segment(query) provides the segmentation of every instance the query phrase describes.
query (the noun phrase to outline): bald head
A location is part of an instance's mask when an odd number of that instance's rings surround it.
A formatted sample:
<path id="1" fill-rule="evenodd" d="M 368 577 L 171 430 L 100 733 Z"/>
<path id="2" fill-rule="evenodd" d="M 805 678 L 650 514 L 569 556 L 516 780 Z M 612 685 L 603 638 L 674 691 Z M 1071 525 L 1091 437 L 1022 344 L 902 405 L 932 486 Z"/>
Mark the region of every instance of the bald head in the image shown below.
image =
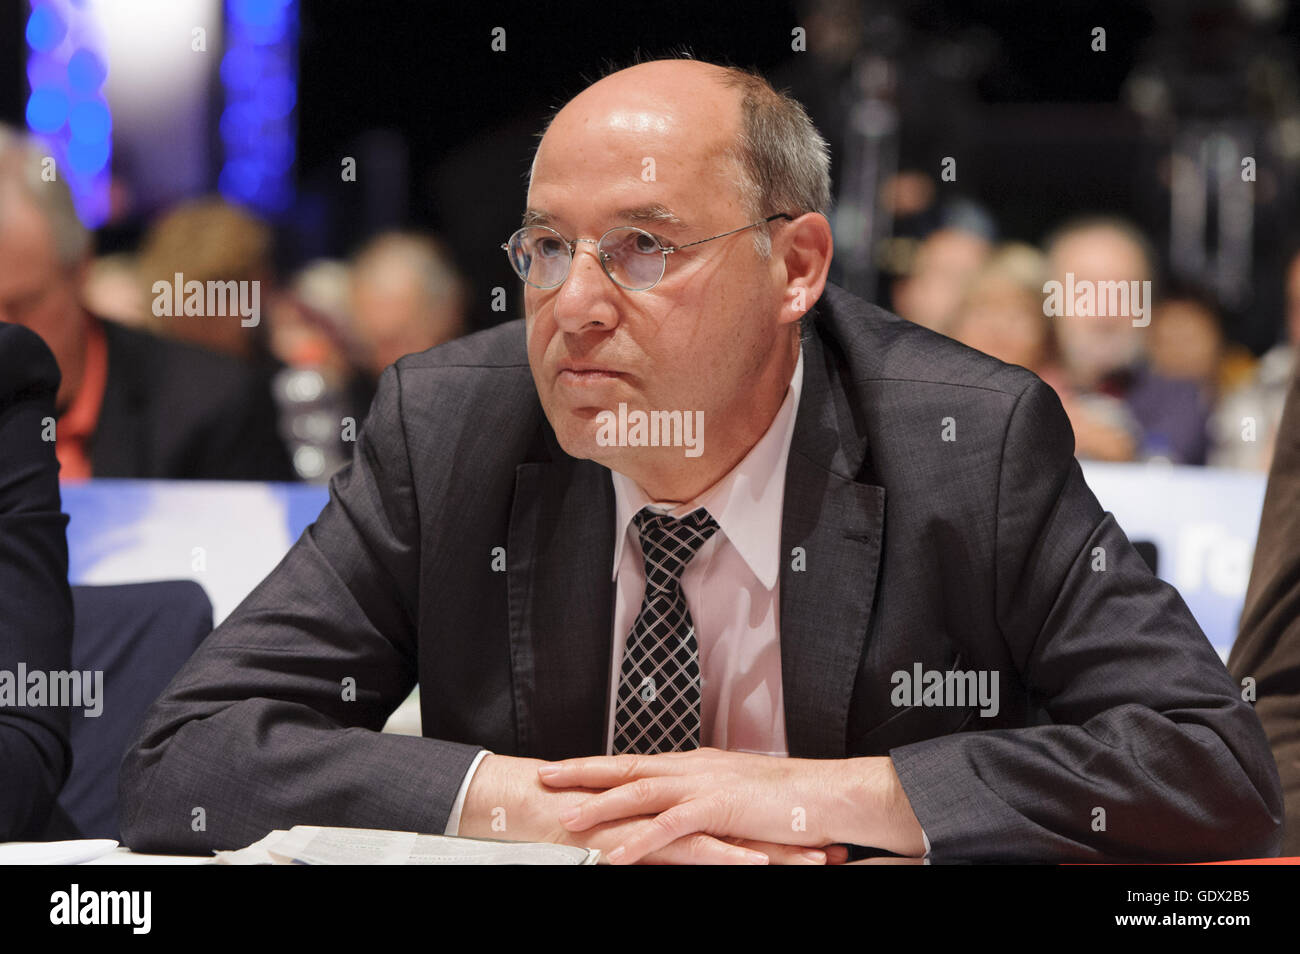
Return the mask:
<path id="1" fill-rule="evenodd" d="M 574 124 L 594 137 L 611 130 L 627 135 L 652 131 L 664 135 L 689 131 L 690 142 L 697 146 L 694 158 L 707 162 L 711 180 L 740 201 L 746 220 L 757 221 L 775 213 L 829 212 L 830 200 L 829 149 L 799 102 L 773 88 L 762 76 L 747 70 L 688 59 L 665 59 L 636 64 L 603 77 L 575 97 L 550 120 L 530 171 L 530 185 L 553 127 Z M 636 173 L 649 182 L 660 176 L 660 157 L 644 155 Z M 765 226 L 753 231 L 753 244 L 762 257 L 770 253 L 770 232 Z"/>
<path id="2" fill-rule="evenodd" d="M 659 60 L 636 65 L 606 76 L 579 93 L 551 119 L 534 159 L 530 185 L 540 180 L 573 184 L 608 175 L 627 186 L 628 195 L 650 191 L 637 186 L 707 177 L 708 190 L 725 198 L 736 216 L 744 218 L 746 198 L 734 157 L 741 126 L 741 97 L 738 90 L 724 84 L 727 74 L 724 68 L 691 60 Z M 657 202 L 632 202 L 619 211 L 628 211 L 628 224 L 689 224 L 686 209 Z M 550 225 L 551 210 L 537 207 L 530 201 L 530 222 Z"/>
<path id="3" fill-rule="evenodd" d="M 590 124 L 593 117 L 599 117 L 589 130 L 594 134 L 652 129 L 667 133 L 671 127 L 687 125 L 708 132 L 715 148 L 727 149 L 735 145 L 740 126 L 740 93 L 727 68 L 694 60 L 678 59 L 647 61 L 609 74 L 584 89 L 553 116 L 545 132 L 573 123 Z M 542 145 L 534 158 L 533 173 L 547 140 L 543 134 Z"/>

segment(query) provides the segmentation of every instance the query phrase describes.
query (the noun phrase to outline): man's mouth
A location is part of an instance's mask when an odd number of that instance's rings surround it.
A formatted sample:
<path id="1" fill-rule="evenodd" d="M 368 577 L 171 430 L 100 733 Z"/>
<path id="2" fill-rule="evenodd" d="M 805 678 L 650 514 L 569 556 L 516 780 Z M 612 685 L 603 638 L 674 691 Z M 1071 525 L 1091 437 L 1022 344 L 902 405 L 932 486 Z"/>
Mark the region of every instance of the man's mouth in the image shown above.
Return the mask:
<path id="1" fill-rule="evenodd" d="M 561 367 L 557 376 L 558 383 L 570 386 L 594 385 L 604 383 L 622 378 L 622 373 L 608 368 L 597 365 L 577 362 L 566 362 Z"/>
<path id="2" fill-rule="evenodd" d="M 605 370 L 585 370 L 581 371 L 575 370 L 567 369 L 560 372 L 561 378 L 576 381 L 589 381 L 607 379 L 615 379 L 621 377 L 621 374 Z"/>

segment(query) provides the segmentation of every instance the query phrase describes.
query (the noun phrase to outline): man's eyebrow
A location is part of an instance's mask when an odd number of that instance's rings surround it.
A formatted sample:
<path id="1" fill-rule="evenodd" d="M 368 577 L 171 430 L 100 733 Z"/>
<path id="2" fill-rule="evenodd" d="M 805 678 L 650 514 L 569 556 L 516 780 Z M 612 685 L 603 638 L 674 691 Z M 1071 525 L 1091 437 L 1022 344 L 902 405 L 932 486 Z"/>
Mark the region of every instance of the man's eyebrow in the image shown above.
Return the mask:
<path id="1" fill-rule="evenodd" d="M 672 226 L 678 228 L 688 228 L 687 223 L 661 203 L 621 209 L 613 214 L 612 219 L 617 222 L 646 223 Z M 540 209 L 528 208 L 523 215 L 522 226 L 554 226 L 556 219 L 551 213 Z"/>
<path id="2" fill-rule="evenodd" d="M 615 215 L 618 219 L 627 221 L 670 225 L 679 228 L 686 228 L 687 224 L 667 207 L 660 204 L 621 209 Z"/>

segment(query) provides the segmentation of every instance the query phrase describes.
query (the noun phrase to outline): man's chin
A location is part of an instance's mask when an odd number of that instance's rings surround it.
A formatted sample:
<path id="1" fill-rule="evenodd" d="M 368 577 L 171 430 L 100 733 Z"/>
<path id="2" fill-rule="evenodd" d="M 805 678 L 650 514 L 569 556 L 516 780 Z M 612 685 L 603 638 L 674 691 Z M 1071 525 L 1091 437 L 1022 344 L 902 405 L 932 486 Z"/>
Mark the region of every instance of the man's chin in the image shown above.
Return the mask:
<path id="1" fill-rule="evenodd" d="M 625 449 L 603 445 L 598 441 L 596 435 L 597 427 L 594 421 L 570 421 L 564 428 L 555 428 L 557 440 L 564 452 L 573 458 L 590 460 L 611 468 Z"/>

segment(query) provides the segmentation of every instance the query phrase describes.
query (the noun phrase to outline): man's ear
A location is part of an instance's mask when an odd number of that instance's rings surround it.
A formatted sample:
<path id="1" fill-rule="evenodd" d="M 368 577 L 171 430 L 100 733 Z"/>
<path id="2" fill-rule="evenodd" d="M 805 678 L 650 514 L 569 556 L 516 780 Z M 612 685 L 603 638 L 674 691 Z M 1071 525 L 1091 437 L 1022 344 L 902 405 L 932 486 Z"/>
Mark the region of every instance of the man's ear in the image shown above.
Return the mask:
<path id="1" fill-rule="evenodd" d="M 773 242 L 773 253 L 781 256 L 786 274 L 784 310 L 781 318 L 782 322 L 796 321 L 813 306 L 823 293 L 833 251 L 833 238 L 828 220 L 820 213 L 813 212 L 802 215 L 780 228 Z"/>

